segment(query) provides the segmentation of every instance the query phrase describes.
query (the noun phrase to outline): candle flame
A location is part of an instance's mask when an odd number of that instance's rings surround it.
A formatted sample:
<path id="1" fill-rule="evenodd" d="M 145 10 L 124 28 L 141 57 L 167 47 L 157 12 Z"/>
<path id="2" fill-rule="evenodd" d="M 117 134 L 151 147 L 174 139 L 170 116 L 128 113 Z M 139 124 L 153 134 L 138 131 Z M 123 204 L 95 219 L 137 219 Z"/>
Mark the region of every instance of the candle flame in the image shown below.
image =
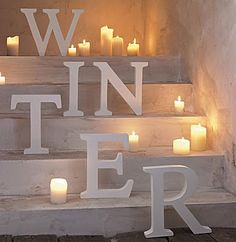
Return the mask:
<path id="1" fill-rule="evenodd" d="M 181 96 L 178 96 L 178 101 L 181 101 Z"/>
<path id="2" fill-rule="evenodd" d="M 133 44 L 136 44 L 136 38 L 134 38 Z"/>
<path id="3" fill-rule="evenodd" d="M 71 48 L 74 48 L 74 45 L 72 43 Z"/>
<path id="4" fill-rule="evenodd" d="M 132 135 L 135 135 L 135 131 L 132 131 Z"/>
<path id="5" fill-rule="evenodd" d="M 83 43 L 84 44 L 86 44 L 86 40 L 84 38 Z"/>
<path id="6" fill-rule="evenodd" d="M 184 140 L 184 137 L 182 137 L 182 140 Z"/>
<path id="7" fill-rule="evenodd" d="M 2 73 L 0 71 L 0 76 L 2 76 Z"/>
<path id="8" fill-rule="evenodd" d="M 201 127 L 201 125 L 202 124 L 198 123 L 198 126 Z"/>

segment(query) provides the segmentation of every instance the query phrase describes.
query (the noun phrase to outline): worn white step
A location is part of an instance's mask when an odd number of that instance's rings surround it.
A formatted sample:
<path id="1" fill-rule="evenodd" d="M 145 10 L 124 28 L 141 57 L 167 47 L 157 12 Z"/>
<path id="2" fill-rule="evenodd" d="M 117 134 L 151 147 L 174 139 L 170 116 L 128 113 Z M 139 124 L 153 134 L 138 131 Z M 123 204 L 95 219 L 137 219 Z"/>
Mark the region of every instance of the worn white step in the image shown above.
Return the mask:
<path id="1" fill-rule="evenodd" d="M 76 150 L 86 150 L 86 142 L 80 139 L 80 133 L 126 133 L 130 134 L 133 130 L 140 135 L 140 146 L 143 150 L 148 147 L 171 146 L 174 138 L 184 137 L 189 138 L 190 136 L 190 128 L 191 124 L 199 124 L 206 125 L 207 123 L 206 117 L 202 116 L 197 116 L 189 114 L 188 116 L 175 116 L 174 114 L 162 115 L 151 114 L 141 116 L 131 115 L 104 117 L 96 117 L 92 116 L 80 117 L 44 116 L 42 122 L 42 145 L 53 150 L 61 150 L 65 149 Z M 20 150 L 29 146 L 30 138 L 30 130 L 29 115 L 9 114 L 5 115 L 1 114 L 0 117 L 0 140 L 0 150 Z M 113 144 L 113 147 L 109 144 L 104 144 L 104 148 L 121 148 L 121 144 Z"/>
<path id="2" fill-rule="evenodd" d="M 10 110 L 11 96 L 14 94 L 60 94 L 62 98 L 62 109 L 57 109 L 55 105 L 50 103 L 42 105 L 43 114 L 61 114 L 68 109 L 69 93 L 69 84 L 43 84 L 39 85 L 25 84 L 11 84 L 9 85 L 4 85 L 0 86 L 0 95 L 1 99 L 0 106 L 0 113 L 19 113 L 28 112 L 29 108 L 29 104 L 19 104 L 16 110 Z M 143 113 L 162 112 L 174 112 L 174 101 L 180 95 L 185 102 L 185 111 L 194 112 L 193 101 L 192 84 L 185 84 L 143 84 L 143 103 L 142 105 Z M 87 115 L 92 114 L 99 109 L 100 101 L 100 83 L 91 83 L 89 84 L 79 84 L 79 108 Z M 108 108 L 114 113 L 134 113 L 129 106 L 111 85 L 109 85 L 108 94 Z M 132 92 L 134 89 L 134 84 L 127 84 L 127 86 Z"/>
<path id="3" fill-rule="evenodd" d="M 150 193 L 140 192 L 138 193 L 133 193 L 129 199 L 81 199 L 76 195 L 70 196 L 68 202 L 62 205 L 53 205 L 49 203 L 49 197 L 45 196 L 21 197 L 16 196 L 8 197 L 2 196 L 0 199 L 1 206 L 0 215 L 0 234 L 22 235 L 27 234 L 50 234 L 63 235 L 67 234 L 88 235 L 99 235 L 112 236 L 118 233 L 137 231 L 144 231 L 150 228 Z M 201 191 L 197 192 L 187 201 L 187 205 L 193 213 L 198 219 L 201 224 L 214 227 L 236 227 L 236 197 L 222 189 L 213 189 L 215 190 Z M 166 207 L 165 218 L 166 227 L 170 228 L 182 227 L 186 226 L 171 207 Z M 167 196 L 171 195 L 175 192 L 168 193 Z"/>
<path id="4" fill-rule="evenodd" d="M 13 153 L 2 153 L 0 156 L 0 195 L 34 195 L 49 194 L 49 184 L 52 177 L 63 177 L 67 179 L 69 184 L 69 193 L 79 193 L 86 190 L 86 152 L 74 152 L 58 153 L 47 155 L 23 155 L 20 153 L 11 152 Z M 116 170 L 106 169 L 99 170 L 99 184 L 100 188 L 119 188 L 123 186 L 129 178 L 134 180 L 133 191 L 150 191 L 150 178 L 148 174 L 143 172 L 143 166 L 168 165 L 185 165 L 193 169 L 197 174 L 199 178 L 199 187 L 203 188 L 210 187 L 219 188 L 223 186 L 224 171 L 223 167 L 224 155 L 212 151 L 196 152 L 186 156 L 182 156 L 174 155 L 171 149 L 164 148 L 160 149 L 149 149 L 145 151 L 133 152 L 123 152 L 123 175 L 117 175 Z M 165 177 L 165 190 L 175 190 L 180 189 L 183 185 L 183 176 L 174 173 Z M 115 159 L 118 151 L 103 151 L 99 153 L 99 158 L 108 159 Z"/>
<path id="5" fill-rule="evenodd" d="M 130 66 L 130 62 L 149 62 L 149 67 L 144 68 L 144 82 L 151 83 L 159 83 L 177 82 L 181 81 L 180 64 L 180 58 L 173 56 L 140 57 L 40 57 L 24 56 L 12 57 L 0 56 L 0 70 L 6 77 L 6 83 L 60 83 L 68 83 L 69 79 L 69 69 L 63 65 L 64 61 L 81 61 L 85 62 L 85 66 L 81 68 L 79 75 L 79 82 L 100 82 L 100 70 L 92 65 L 93 62 L 108 62 L 109 64 L 117 74 L 124 82 L 133 83 L 134 77 L 134 68 Z"/>

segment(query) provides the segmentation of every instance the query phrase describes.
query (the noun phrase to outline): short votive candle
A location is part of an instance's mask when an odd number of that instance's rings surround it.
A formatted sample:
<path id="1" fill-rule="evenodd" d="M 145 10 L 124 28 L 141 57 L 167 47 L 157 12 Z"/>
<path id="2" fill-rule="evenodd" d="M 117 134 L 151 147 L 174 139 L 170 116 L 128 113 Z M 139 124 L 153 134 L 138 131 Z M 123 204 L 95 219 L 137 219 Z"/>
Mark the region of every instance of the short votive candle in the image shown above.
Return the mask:
<path id="1" fill-rule="evenodd" d="M 7 55 L 10 56 L 18 56 L 19 54 L 19 36 L 16 36 L 12 37 L 8 37 L 7 40 Z"/>
<path id="2" fill-rule="evenodd" d="M 77 54 L 76 46 L 75 48 L 73 44 L 72 44 L 70 48 L 68 50 L 68 55 L 72 57 L 76 56 Z"/>
<path id="3" fill-rule="evenodd" d="M 177 100 L 174 101 L 175 111 L 178 113 L 183 113 L 184 111 L 184 105 L 185 105 L 183 100 L 181 100 L 181 96 L 178 96 Z"/>
<path id="4" fill-rule="evenodd" d="M 183 137 L 180 139 L 175 139 L 173 142 L 173 153 L 175 154 L 182 155 L 186 155 L 190 153 L 190 141 L 186 139 Z"/>
<path id="5" fill-rule="evenodd" d="M 56 204 L 61 204 L 66 203 L 67 197 L 67 191 L 68 185 L 66 179 L 60 178 L 52 178 L 50 184 L 50 195 L 51 203 Z"/>
<path id="6" fill-rule="evenodd" d="M 5 76 L 2 76 L 1 71 L 0 74 L 0 85 L 4 85 L 5 83 Z"/>
<path id="7" fill-rule="evenodd" d="M 139 147 L 139 135 L 137 134 L 133 131 L 131 135 L 129 135 L 129 147 L 130 151 L 137 151 Z"/>

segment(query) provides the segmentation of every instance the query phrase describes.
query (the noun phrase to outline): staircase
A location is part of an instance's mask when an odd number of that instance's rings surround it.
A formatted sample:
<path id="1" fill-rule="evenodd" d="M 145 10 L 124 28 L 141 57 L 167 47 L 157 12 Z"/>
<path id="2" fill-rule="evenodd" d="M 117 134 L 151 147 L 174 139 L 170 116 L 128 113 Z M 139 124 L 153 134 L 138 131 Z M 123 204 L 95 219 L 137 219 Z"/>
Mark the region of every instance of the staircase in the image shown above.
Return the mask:
<path id="1" fill-rule="evenodd" d="M 115 57 L 111 58 L 99 57 L 78 58 L 60 57 L 0 57 L 0 65 L 1 71 L 6 77 L 7 84 L 0 87 L 0 128 L 1 132 L 0 141 L 0 234 L 55 234 L 59 235 L 70 234 L 99 234 L 109 236 L 119 233 L 149 229 L 150 223 L 150 177 L 141 170 L 143 166 L 182 164 L 191 168 L 199 175 L 199 189 L 187 203 L 194 214 L 202 224 L 217 227 L 231 227 L 236 225 L 236 211 L 232 209 L 236 202 L 236 197 L 224 190 L 223 186 L 224 174 L 224 155 L 210 148 L 203 152 L 193 152 L 186 156 L 174 155 L 172 151 L 172 139 L 183 137 L 190 138 L 190 125 L 200 123 L 207 126 L 207 118 L 196 113 L 194 105 L 192 84 L 181 81 L 180 62 L 179 57 Z M 123 151 L 124 159 L 124 176 L 119 176 L 112 170 L 101 170 L 99 174 L 99 183 L 101 188 L 118 188 L 124 185 L 127 179 L 134 179 L 134 186 L 130 199 L 80 199 L 78 194 L 86 189 L 86 143 L 80 139 L 80 133 L 131 133 L 134 129 L 140 136 L 140 150 L 136 152 Z M 107 61 L 132 91 L 134 74 L 133 69 L 128 65 L 132 61 L 149 61 L 149 67 L 144 70 L 143 99 L 143 116 L 135 116 L 113 87 L 109 86 L 109 109 L 115 114 L 110 117 L 95 117 L 94 113 L 99 107 L 100 74 L 97 68 L 92 66 L 93 61 Z M 42 145 L 50 149 L 50 155 L 23 155 L 23 150 L 29 146 L 29 106 L 21 103 L 14 112 L 10 110 L 11 94 L 62 94 L 63 109 L 56 109 L 53 104 L 43 104 L 42 119 Z M 63 117 L 62 113 L 68 109 L 69 76 L 68 69 L 63 65 L 63 61 L 84 61 L 85 65 L 79 74 L 79 108 L 85 113 L 85 117 Z M 63 177 L 67 179 L 69 186 L 69 198 L 67 203 L 62 205 L 52 205 L 49 201 L 49 183 L 52 177 Z M 166 195 L 173 194 L 183 186 L 183 178 L 176 174 L 165 177 Z M 106 159 L 114 159 L 117 153 L 122 147 L 117 144 L 106 144 L 102 147 L 99 157 Z M 166 224 L 171 227 L 183 227 L 183 223 L 172 208 L 166 207 Z M 185 115 L 175 115 L 173 103 L 179 94 L 185 101 Z"/>

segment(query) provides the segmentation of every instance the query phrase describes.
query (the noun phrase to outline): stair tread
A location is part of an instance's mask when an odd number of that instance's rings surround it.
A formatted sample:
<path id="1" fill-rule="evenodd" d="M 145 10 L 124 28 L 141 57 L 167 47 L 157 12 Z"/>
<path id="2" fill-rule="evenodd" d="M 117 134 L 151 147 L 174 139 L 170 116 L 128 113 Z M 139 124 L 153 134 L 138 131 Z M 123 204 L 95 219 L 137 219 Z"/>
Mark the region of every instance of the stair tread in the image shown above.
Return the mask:
<path id="1" fill-rule="evenodd" d="M 53 151 L 48 154 L 36 155 L 24 155 L 22 151 L 0 151 L 0 160 L 36 160 L 59 159 L 85 159 L 87 155 L 87 151 L 66 150 L 68 151 Z M 179 158 L 184 157 L 197 157 L 220 156 L 224 157 L 223 153 L 211 150 L 209 150 L 198 152 L 191 151 L 189 155 L 178 155 L 174 154 L 171 147 L 152 147 L 150 148 L 140 149 L 140 151 L 133 152 L 122 150 L 124 157 L 138 157 L 142 156 L 151 157 L 175 157 Z M 99 150 L 99 156 L 104 158 L 109 157 L 115 157 L 120 150 Z"/>
<path id="2" fill-rule="evenodd" d="M 68 195 L 68 203 L 59 205 L 54 205 L 49 202 L 49 196 L 0 196 L 0 202 L 1 206 L 0 211 L 12 211 L 16 210 L 20 211 L 43 210 L 69 210 L 92 209 L 121 208 L 149 207 L 151 203 L 150 192 L 132 192 L 130 198 L 120 198 L 98 199 L 80 199 L 78 194 L 74 194 Z M 230 193 L 223 189 L 208 189 L 210 190 L 196 192 L 193 196 L 186 201 L 187 206 L 188 205 L 219 204 L 223 204 L 236 203 L 236 196 Z M 169 191 L 165 193 L 165 197 L 176 195 L 177 191 Z"/>

